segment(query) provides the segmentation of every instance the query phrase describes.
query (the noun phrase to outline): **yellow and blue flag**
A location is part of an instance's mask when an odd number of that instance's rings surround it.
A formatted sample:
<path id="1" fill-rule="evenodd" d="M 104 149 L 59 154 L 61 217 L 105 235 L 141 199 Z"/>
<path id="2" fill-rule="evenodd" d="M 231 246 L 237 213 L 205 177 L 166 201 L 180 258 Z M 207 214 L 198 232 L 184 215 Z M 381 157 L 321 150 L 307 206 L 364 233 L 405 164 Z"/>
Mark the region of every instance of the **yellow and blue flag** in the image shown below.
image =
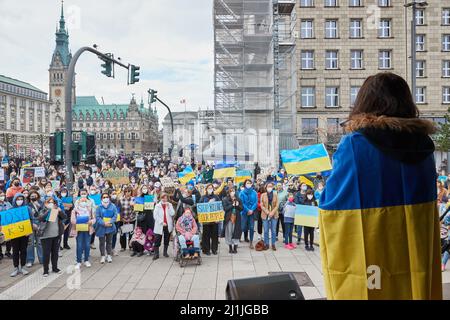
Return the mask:
<path id="1" fill-rule="evenodd" d="M 296 225 L 312 227 L 316 228 L 318 225 L 319 208 L 317 206 L 301 205 L 297 204 L 296 206 L 294 224 Z"/>
<path id="2" fill-rule="evenodd" d="M 323 273 L 327 299 L 405 299 L 409 300 L 424 299 L 442 299 L 442 283 L 440 265 L 440 235 L 435 176 L 435 162 L 432 152 L 419 163 L 403 163 L 384 153 L 372 144 L 358 131 L 344 137 L 333 157 L 334 168 L 321 195 L 319 207 L 320 246 Z"/>
<path id="3" fill-rule="evenodd" d="M 289 150 L 281 150 L 281 158 L 284 166 L 288 174 L 297 175 L 301 175 L 324 171 L 329 170 L 332 168 L 330 160 L 326 149 L 323 144 L 318 144 L 305 147 L 299 149 Z"/>
<path id="4" fill-rule="evenodd" d="M 245 182 L 245 180 L 253 178 L 250 170 L 237 170 L 236 173 L 236 175 L 234 179 L 234 183 L 237 184 Z"/>
<path id="5" fill-rule="evenodd" d="M 182 172 L 178 173 L 178 178 L 180 182 L 180 183 L 184 184 L 188 183 L 191 179 L 195 178 L 196 176 L 191 166 L 187 166 Z"/>
<path id="6" fill-rule="evenodd" d="M 214 170 L 213 178 L 216 179 L 230 177 L 235 177 L 236 175 L 236 170 L 235 163 L 230 163 L 220 162 L 215 165 Z"/>
<path id="7" fill-rule="evenodd" d="M 24 236 L 30 235 L 32 233 L 32 229 L 29 211 L 27 206 L 23 206 L 11 209 L 0 212 L 0 224 L 6 240 L 9 240 Z"/>

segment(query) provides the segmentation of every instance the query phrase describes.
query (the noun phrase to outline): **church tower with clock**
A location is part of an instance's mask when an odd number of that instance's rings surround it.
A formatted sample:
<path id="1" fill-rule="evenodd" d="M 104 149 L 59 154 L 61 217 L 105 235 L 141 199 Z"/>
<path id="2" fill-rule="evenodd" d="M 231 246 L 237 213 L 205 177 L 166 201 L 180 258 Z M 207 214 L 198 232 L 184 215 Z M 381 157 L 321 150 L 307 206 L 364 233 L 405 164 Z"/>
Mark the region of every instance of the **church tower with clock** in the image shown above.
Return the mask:
<path id="1" fill-rule="evenodd" d="M 65 26 L 64 9 L 63 2 L 61 5 L 61 15 L 59 23 L 56 30 L 56 46 L 52 58 L 49 70 L 49 97 L 52 103 L 53 115 L 55 123 L 55 130 L 64 130 L 65 125 L 64 121 L 65 117 L 65 87 L 68 69 L 72 56 L 72 55 L 69 49 L 69 38 L 68 31 Z M 75 81 L 74 81 L 72 97 L 72 103 L 75 104 Z"/>

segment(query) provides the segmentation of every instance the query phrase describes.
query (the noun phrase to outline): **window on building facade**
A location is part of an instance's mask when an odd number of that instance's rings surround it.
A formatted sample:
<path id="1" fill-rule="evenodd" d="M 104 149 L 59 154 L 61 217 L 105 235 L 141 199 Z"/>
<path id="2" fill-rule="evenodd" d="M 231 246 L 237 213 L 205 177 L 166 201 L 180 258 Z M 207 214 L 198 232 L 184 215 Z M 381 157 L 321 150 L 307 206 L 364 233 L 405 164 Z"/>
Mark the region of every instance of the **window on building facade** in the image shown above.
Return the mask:
<path id="1" fill-rule="evenodd" d="M 325 38 L 338 38 L 338 20 L 332 19 L 325 21 Z"/>
<path id="2" fill-rule="evenodd" d="M 324 6 L 327 7 L 337 7 L 338 5 L 338 0 L 324 0 Z"/>
<path id="3" fill-rule="evenodd" d="M 391 6 L 391 0 L 378 0 L 378 6 L 382 7 L 386 7 Z"/>
<path id="4" fill-rule="evenodd" d="M 325 57 L 325 68 L 328 69 L 338 69 L 339 64 L 338 63 L 338 51 L 336 50 L 326 50 Z"/>
<path id="5" fill-rule="evenodd" d="M 308 38 L 313 38 L 314 36 L 314 20 L 309 19 L 305 20 L 301 20 L 301 38 L 305 39 Z"/>
<path id="6" fill-rule="evenodd" d="M 6 106 L 0 104 L 0 119 L 6 119 Z M 0 121 L 0 130 L 6 130 L 6 121 L 2 121 L 4 120 Z"/>
<path id="7" fill-rule="evenodd" d="M 390 19 L 382 18 L 384 19 L 380 19 L 379 24 L 378 33 L 378 37 L 383 38 L 387 38 L 391 37 L 391 24 L 392 20 Z"/>
<path id="8" fill-rule="evenodd" d="M 359 7 L 363 6 L 363 0 L 349 0 L 349 7 Z"/>
<path id="9" fill-rule="evenodd" d="M 443 87 L 442 94 L 442 102 L 445 104 L 450 104 L 450 86 L 446 86 L 448 87 Z"/>
<path id="10" fill-rule="evenodd" d="M 450 60 L 443 60 L 442 65 L 442 77 L 450 77 Z"/>
<path id="11" fill-rule="evenodd" d="M 426 36 L 423 34 L 420 34 L 416 35 L 416 51 L 425 51 L 426 49 L 425 40 Z"/>
<path id="12" fill-rule="evenodd" d="M 314 51 L 312 50 L 302 50 L 301 53 L 301 68 L 304 69 L 314 69 Z"/>
<path id="13" fill-rule="evenodd" d="M 337 86 L 328 86 L 325 88 L 326 98 L 325 100 L 326 104 L 325 106 L 329 108 L 339 107 L 339 87 Z"/>
<path id="14" fill-rule="evenodd" d="M 416 77 L 425 77 L 426 73 L 425 69 L 426 65 L 426 64 L 425 60 L 419 60 L 417 61 L 416 62 Z"/>
<path id="15" fill-rule="evenodd" d="M 450 8 L 443 8 L 442 11 L 442 25 L 450 25 Z"/>
<path id="16" fill-rule="evenodd" d="M 313 7 L 314 5 L 314 0 L 300 0 L 300 7 Z"/>
<path id="17" fill-rule="evenodd" d="M 426 103 L 426 87 L 417 87 L 416 90 L 416 103 L 418 104 L 422 104 Z"/>
<path id="18" fill-rule="evenodd" d="M 362 19 L 351 19 L 350 22 L 350 38 L 362 38 L 362 28 L 363 22 L 362 24 Z"/>
<path id="19" fill-rule="evenodd" d="M 351 86 L 350 89 L 350 106 L 353 107 L 355 103 L 358 93 L 360 89 L 360 86 Z"/>
<path id="20" fill-rule="evenodd" d="M 316 118 L 303 118 L 301 122 L 302 124 L 302 135 L 306 136 L 311 135 L 313 135 L 317 134 L 318 123 L 318 119 Z"/>
<path id="21" fill-rule="evenodd" d="M 340 122 L 339 118 L 328 118 L 327 121 L 327 133 L 330 134 L 336 134 L 343 130 L 341 128 L 340 126 Z"/>
<path id="22" fill-rule="evenodd" d="M 416 25 L 424 25 L 425 23 L 425 10 L 423 9 L 416 9 Z"/>
<path id="23" fill-rule="evenodd" d="M 351 50 L 350 54 L 351 58 L 351 69 L 362 69 L 363 67 L 363 50 Z"/>
<path id="24" fill-rule="evenodd" d="M 17 106 L 17 98 L 16 97 L 12 97 L 11 100 L 11 105 L 13 106 Z"/>
<path id="25" fill-rule="evenodd" d="M 34 110 L 30 109 L 29 112 L 29 129 L 30 131 L 34 131 L 35 130 L 34 125 Z"/>
<path id="26" fill-rule="evenodd" d="M 379 53 L 379 69 L 391 69 L 392 67 L 391 59 L 392 51 L 390 50 L 380 50 Z"/>
<path id="27" fill-rule="evenodd" d="M 450 51 L 450 34 L 444 34 L 442 37 L 442 51 Z"/>

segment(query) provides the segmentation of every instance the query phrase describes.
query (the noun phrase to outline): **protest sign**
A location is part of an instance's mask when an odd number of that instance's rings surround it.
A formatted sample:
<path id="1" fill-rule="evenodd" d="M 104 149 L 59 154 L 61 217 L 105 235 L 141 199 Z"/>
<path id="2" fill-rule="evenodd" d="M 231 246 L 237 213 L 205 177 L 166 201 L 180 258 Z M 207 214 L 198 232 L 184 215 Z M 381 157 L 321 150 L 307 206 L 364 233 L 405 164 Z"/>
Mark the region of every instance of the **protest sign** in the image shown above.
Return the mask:
<path id="1" fill-rule="evenodd" d="M 89 216 L 77 216 L 76 221 L 76 231 L 88 231 L 89 229 L 88 223 L 89 221 Z"/>
<path id="2" fill-rule="evenodd" d="M 12 209 L 3 211 L 0 212 L 0 220 L 2 228 L 2 232 L 4 235 L 6 240 L 9 240 L 28 235 L 32 233 L 32 230 L 30 218 L 27 206 L 23 206 L 16 208 Z"/>
<path id="3" fill-rule="evenodd" d="M 164 177 L 160 178 L 161 185 L 164 187 L 174 187 L 175 185 L 174 181 L 169 177 Z"/>
<path id="4" fill-rule="evenodd" d="M 198 219 L 200 223 L 218 222 L 224 220 L 224 213 L 223 206 L 221 201 L 216 201 L 214 202 L 202 203 L 198 203 L 197 206 Z"/>
<path id="5" fill-rule="evenodd" d="M 33 181 L 34 181 L 35 175 L 35 169 L 33 168 L 26 168 L 22 169 L 22 175 L 21 173 L 22 179 L 22 183 L 27 184 Z"/>
<path id="6" fill-rule="evenodd" d="M 58 215 L 58 209 L 51 209 L 51 211 L 49 213 L 47 217 L 47 221 L 50 222 L 56 222 Z"/>
<path id="7" fill-rule="evenodd" d="M 299 205 L 297 203 L 296 207 L 294 224 L 296 225 L 312 227 L 318 227 L 318 220 L 319 210 L 317 206 Z"/>
<path id="8" fill-rule="evenodd" d="M 144 166 L 144 160 L 142 159 L 137 159 L 136 162 L 135 166 L 137 167 L 135 168 L 144 168 L 145 164 Z"/>
<path id="9" fill-rule="evenodd" d="M 103 176 L 105 180 L 110 180 L 112 184 L 116 185 L 123 184 L 128 184 L 130 183 L 129 178 L 129 172 L 126 170 L 120 170 L 116 169 L 116 170 L 105 171 L 103 172 Z"/>
<path id="10" fill-rule="evenodd" d="M 144 210 L 153 210 L 154 208 L 155 200 L 155 196 L 153 195 L 145 195 L 144 198 Z"/>
<path id="11" fill-rule="evenodd" d="M 51 182 L 53 190 L 59 190 L 60 185 L 60 181 L 58 180 L 51 180 Z"/>
<path id="12" fill-rule="evenodd" d="M 34 167 L 36 168 L 31 168 L 29 169 L 34 169 L 34 177 L 38 178 L 42 177 L 45 177 L 46 176 L 45 173 L 45 168 L 43 167 Z"/>

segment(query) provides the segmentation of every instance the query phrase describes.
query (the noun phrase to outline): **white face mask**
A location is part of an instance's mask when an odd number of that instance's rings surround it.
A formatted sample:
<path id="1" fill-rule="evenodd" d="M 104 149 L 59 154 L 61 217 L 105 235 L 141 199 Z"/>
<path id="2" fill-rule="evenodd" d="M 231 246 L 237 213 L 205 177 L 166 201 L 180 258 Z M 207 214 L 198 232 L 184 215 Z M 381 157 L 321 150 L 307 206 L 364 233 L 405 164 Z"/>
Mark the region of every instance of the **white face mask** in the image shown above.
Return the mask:
<path id="1" fill-rule="evenodd" d="M 5 196 L 0 196 L 0 201 L 4 202 L 3 201 L 5 200 Z"/>
<path id="2" fill-rule="evenodd" d="M 83 194 L 79 196 L 81 197 L 79 198 L 87 198 L 87 195 Z"/>
<path id="3" fill-rule="evenodd" d="M 307 190 L 307 186 L 303 186 L 302 185 L 301 190 L 306 191 Z"/>
<path id="4" fill-rule="evenodd" d="M 313 197 L 313 195 L 307 195 L 307 197 L 310 201 Z"/>
<path id="5" fill-rule="evenodd" d="M 55 208 L 54 207 L 54 205 L 52 204 L 48 204 L 47 203 L 46 208 L 51 209 Z"/>
<path id="6" fill-rule="evenodd" d="M 208 190 L 207 188 L 207 193 L 210 194 L 214 193 L 213 192 L 213 189 L 209 188 Z"/>
<path id="7" fill-rule="evenodd" d="M 53 191 L 50 191 L 46 193 L 48 197 L 54 196 L 53 195 Z"/>
<path id="8" fill-rule="evenodd" d="M 248 189 L 249 189 L 253 186 L 251 184 L 247 184 L 246 187 Z"/>
<path id="9" fill-rule="evenodd" d="M 108 199 L 102 199 L 102 203 L 105 205 L 108 205 L 110 202 L 110 200 Z"/>
<path id="10" fill-rule="evenodd" d="M 91 195 L 95 195 L 96 193 L 96 191 L 91 190 L 90 193 Z"/>
<path id="11" fill-rule="evenodd" d="M 63 197 L 67 197 L 67 193 L 61 193 L 62 198 Z"/>
<path id="12" fill-rule="evenodd" d="M 267 188 L 267 192 L 270 193 L 272 192 L 273 188 Z"/>
<path id="13" fill-rule="evenodd" d="M 117 195 L 113 195 L 111 196 L 114 201 L 117 197 Z"/>
<path id="14" fill-rule="evenodd" d="M 235 196 L 235 192 L 230 192 L 230 196 L 233 197 Z"/>
<path id="15" fill-rule="evenodd" d="M 21 206 L 24 202 L 23 200 L 17 200 L 16 202 L 17 206 Z"/>
<path id="16" fill-rule="evenodd" d="M 148 189 L 142 189 L 142 191 L 144 194 L 148 193 Z"/>

